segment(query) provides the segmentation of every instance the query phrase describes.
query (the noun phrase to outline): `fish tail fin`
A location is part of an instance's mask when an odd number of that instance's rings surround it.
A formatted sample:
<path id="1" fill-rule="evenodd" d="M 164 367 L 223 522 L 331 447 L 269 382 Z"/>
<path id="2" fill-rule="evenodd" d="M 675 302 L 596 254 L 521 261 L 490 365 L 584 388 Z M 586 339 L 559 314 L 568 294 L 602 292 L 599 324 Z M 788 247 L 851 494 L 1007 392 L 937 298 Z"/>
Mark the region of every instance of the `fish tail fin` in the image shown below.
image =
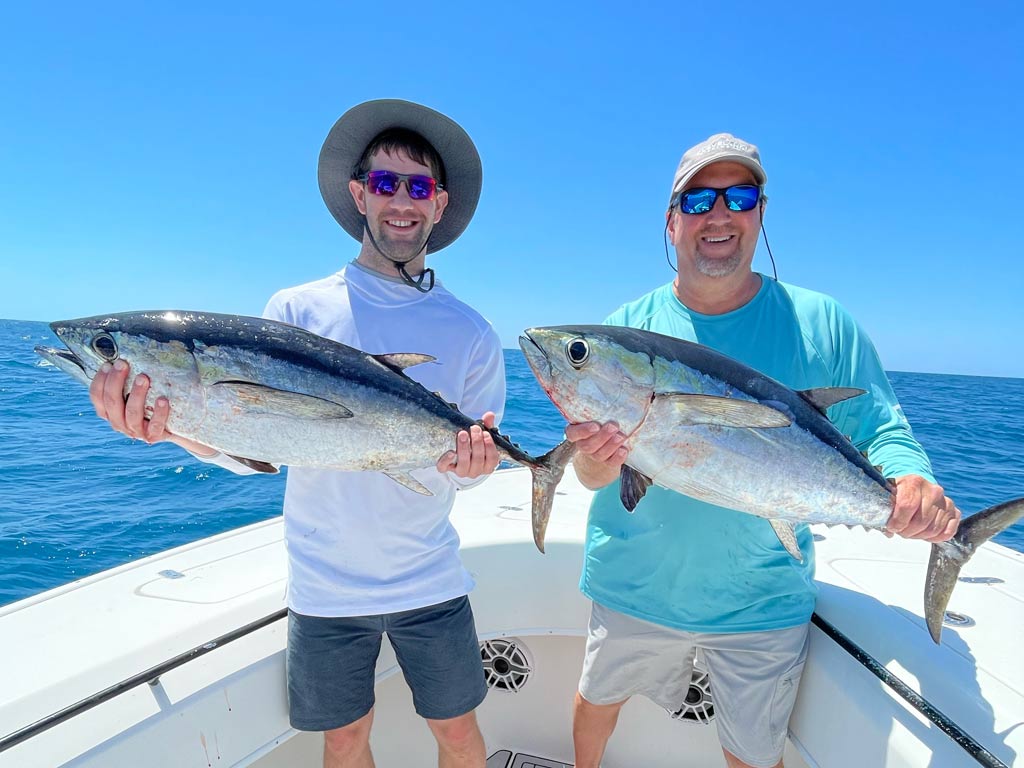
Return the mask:
<path id="1" fill-rule="evenodd" d="M 933 544 L 925 583 L 925 615 L 927 627 L 934 642 L 939 643 L 946 608 L 960 571 L 981 544 L 1024 517 L 1024 497 L 993 506 L 962 521 L 956 533 L 949 541 Z"/>
<path id="2" fill-rule="evenodd" d="M 567 440 L 538 458 L 536 464 L 530 466 L 532 474 L 532 522 L 534 541 L 539 551 L 543 554 L 546 530 L 550 516 L 556 488 L 562 477 L 565 469 L 577 449 L 575 444 Z"/>

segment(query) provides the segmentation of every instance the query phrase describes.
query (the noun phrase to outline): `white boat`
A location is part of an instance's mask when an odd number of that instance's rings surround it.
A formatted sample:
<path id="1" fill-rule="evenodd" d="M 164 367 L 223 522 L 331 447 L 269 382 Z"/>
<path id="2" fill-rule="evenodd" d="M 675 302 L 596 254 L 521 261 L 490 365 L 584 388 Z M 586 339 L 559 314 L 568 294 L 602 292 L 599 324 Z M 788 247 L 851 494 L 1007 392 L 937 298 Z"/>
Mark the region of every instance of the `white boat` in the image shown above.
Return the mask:
<path id="1" fill-rule="evenodd" d="M 89 577 L 0 609 L 0 768 L 100 767 L 203 768 L 234 766 L 316 768 L 321 764 L 322 737 L 289 728 L 284 671 L 286 565 L 280 518 L 209 538 Z M 785 752 L 787 768 L 1024 766 L 1024 665 L 1020 645 L 1024 632 L 1024 555 L 990 542 L 964 568 L 948 609 L 957 626 L 945 626 L 940 647 L 931 642 L 922 617 L 922 595 L 929 545 L 860 530 L 815 527 L 821 590 L 809 654 Z M 548 533 L 547 555 L 537 553 L 531 537 L 529 473 L 513 468 L 458 496 L 453 518 L 462 538 L 462 557 L 478 583 L 471 597 L 491 688 L 478 713 L 493 768 L 571 765 L 571 703 L 578 681 L 590 603 L 577 591 L 589 494 L 568 471 L 559 489 Z M 626 704 L 603 761 L 606 766 L 723 766 L 708 680 L 698 663 L 689 695 L 672 714 L 639 697 Z M 424 723 L 417 718 L 393 654 L 386 642 L 377 667 L 373 751 L 381 767 L 436 765 L 436 748 Z M 888 678 L 926 713 L 927 717 L 879 678 Z"/>

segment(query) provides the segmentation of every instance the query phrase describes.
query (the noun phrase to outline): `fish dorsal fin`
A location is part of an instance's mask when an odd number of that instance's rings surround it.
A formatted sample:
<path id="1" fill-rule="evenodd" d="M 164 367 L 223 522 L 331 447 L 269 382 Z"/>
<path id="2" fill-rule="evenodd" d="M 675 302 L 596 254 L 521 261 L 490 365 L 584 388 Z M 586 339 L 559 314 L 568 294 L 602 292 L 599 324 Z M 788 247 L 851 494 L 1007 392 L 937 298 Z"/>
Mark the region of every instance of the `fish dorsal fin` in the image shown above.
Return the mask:
<path id="1" fill-rule="evenodd" d="M 789 522 L 777 519 L 770 519 L 769 522 L 774 530 L 780 541 L 789 554 L 799 561 L 803 562 L 803 555 L 798 545 L 793 527 Z"/>
<path id="2" fill-rule="evenodd" d="M 276 474 L 280 471 L 273 465 L 266 462 L 251 459 L 230 454 L 225 454 L 234 460 L 258 472 L 270 474 Z"/>
<path id="3" fill-rule="evenodd" d="M 653 481 L 647 476 L 623 463 L 620 473 L 620 499 L 627 512 L 633 512 Z"/>
<path id="4" fill-rule="evenodd" d="M 341 419 L 353 417 L 353 412 L 341 404 L 311 395 L 278 389 L 255 383 L 240 381 L 220 381 L 210 386 L 211 391 L 223 393 L 243 406 L 247 413 L 259 415 L 278 415 L 301 419 Z"/>
<path id="5" fill-rule="evenodd" d="M 401 373 L 407 368 L 413 366 L 434 361 L 437 359 L 431 355 L 415 353 L 390 353 L 388 354 L 370 355 L 376 360 L 392 370 Z"/>
<path id="6" fill-rule="evenodd" d="M 417 480 L 410 474 L 406 472 L 384 472 L 385 475 L 412 491 L 425 496 L 434 496 L 433 492 Z"/>
<path id="7" fill-rule="evenodd" d="M 748 428 L 774 428 L 788 426 L 792 423 L 790 417 L 775 408 L 752 401 L 709 395 L 702 395 L 690 393 L 663 393 L 655 396 L 659 399 L 668 398 L 672 404 L 676 423 L 683 425 L 709 425 Z"/>
<path id="8" fill-rule="evenodd" d="M 800 396 L 824 415 L 828 408 L 837 403 L 865 394 L 867 390 L 845 387 L 823 387 L 797 391 Z"/>

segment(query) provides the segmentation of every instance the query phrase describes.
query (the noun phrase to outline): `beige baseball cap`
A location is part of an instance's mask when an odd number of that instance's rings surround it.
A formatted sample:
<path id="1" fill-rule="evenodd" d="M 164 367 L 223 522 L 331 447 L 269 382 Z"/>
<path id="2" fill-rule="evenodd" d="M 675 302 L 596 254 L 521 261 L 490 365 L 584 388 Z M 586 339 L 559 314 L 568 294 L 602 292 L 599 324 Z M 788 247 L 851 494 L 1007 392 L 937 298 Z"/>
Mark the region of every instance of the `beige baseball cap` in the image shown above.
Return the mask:
<path id="1" fill-rule="evenodd" d="M 766 183 L 767 177 L 761 163 L 757 147 L 728 133 L 718 133 L 687 150 L 682 156 L 674 177 L 670 198 L 670 205 L 673 198 L 680 192 L 685 190 L 691 179 L 702 169 L 716 162 L 727 161 L 740 163 L 751 170 L 758 185 L 763 187 Z"/>

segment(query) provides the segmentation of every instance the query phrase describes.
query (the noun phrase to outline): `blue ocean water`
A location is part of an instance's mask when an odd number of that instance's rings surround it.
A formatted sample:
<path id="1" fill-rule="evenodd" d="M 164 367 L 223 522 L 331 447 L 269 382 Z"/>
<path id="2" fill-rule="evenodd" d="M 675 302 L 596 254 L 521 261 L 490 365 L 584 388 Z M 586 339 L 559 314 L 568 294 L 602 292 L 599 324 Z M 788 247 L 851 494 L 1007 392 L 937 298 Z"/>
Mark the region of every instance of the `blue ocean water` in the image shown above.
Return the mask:
<path id="1" fill-rule="evenodd" d="M 44 364 L 33 351 L 35 344 L 60 345 L 44 323 L 0 320 L 0 605 L 150 554 L 280 514 L 285 476 L 240 477 L 197 461 L 175 446 L 138 444 L 114 432 L 94 415 L 85 388 L 57 369 Z M 1024 380 L 895 372 L 890 377 L 918 438 L 930 455 L 939 481 L 967 514 L 1024 494 L 1024 462 L 1018 453 L 1024 440 Z M 560 441 L 564 421 L 540 389 L 518 350 L 506 350 L 508 405 L 501 429 L 529 452 L 542 452 Z M 1024 552 L 1024 521 L 996 538 L 1001 544 Z"/>

